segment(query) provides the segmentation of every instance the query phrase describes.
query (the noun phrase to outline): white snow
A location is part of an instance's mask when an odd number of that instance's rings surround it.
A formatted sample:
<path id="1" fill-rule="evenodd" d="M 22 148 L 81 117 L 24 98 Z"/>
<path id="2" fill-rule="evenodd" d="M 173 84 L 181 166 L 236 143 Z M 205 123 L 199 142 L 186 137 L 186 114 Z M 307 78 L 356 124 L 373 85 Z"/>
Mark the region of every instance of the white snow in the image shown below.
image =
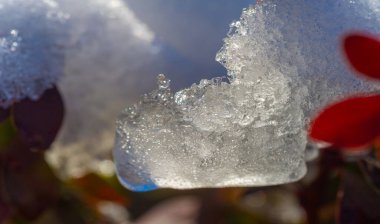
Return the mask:
<path id="1" fill-rule="evenodd" d="M 57 9 L 55 1 L 51 0 L 0 0 L 0 90 L 0 107 L 8 107 L 13 102 L 26 98 L 37 99 L 45 90 L 53 85 L 63 73 L 63 53 L 62 45 L 65 40 L 64 28 L 65 22 L 68 18 L 66 14 Z"/>
<path id="2" fill-rule="evenodd" d="M 144 92 L 151 81 L 145 83 L 144 79 L 138 71 L 144 74 L 149 70 L 146 65 L 158 63 L 154 56 L 160 52 L 161 45 L 155 42 L 155 34 L 145 24 L 141 22 L 122 0 L 83 0 L 79 1 L 73 0 L 58 0 L 59 8 L 70 15 L 70 19 L 67 23 L 67 33 L 69 37 L 66 47 L 64 72 L 65 76 L 60 80 L 59 86 L 65 100 L 66 115 L 62 130 L 52 150 L 47 153 L 47 159 L 57 170 L 61 177 L 82 176 L 89 172 L 104 172 L 103 167 L 108 167 L 111 159 L 111 151 L 114 140 L 114 125 L 112 121 L 122 106 L 129 100 L 124 96 L 137 97 L 136 88 L 141 88 Z M 112 173 L 112 169 L 108 169 L 107 174 Z"/>

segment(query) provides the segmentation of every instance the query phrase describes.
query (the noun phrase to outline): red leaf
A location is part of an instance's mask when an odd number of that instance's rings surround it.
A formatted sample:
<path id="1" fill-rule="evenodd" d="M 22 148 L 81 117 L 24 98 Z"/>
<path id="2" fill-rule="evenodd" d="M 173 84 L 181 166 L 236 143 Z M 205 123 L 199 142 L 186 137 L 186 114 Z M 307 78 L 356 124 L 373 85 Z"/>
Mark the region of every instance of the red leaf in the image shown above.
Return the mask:
<path id="1" fill-rule="evenodd" d="M 1 194 L 0 195 L 0 223 L 6 223 L 6 220 L 10 218 L 11 214 L 11 208 L 5 203 L 3 198 Z"/>
<path id="2" fill-rule="evenodd" d="M 348 36 L 344 40 L 344 49 L 348 59 L 351 64 L 355 70 L 371 78 L 380 79 L 380 40 L 371 37 L 358 34 L 353 34 Z"/>
<path id="3" fill-rule="evenodd" d="M 61 126 L 64 115 L 64 107 L 62 98 L 57 88 L 54 87 L 46 91 L 36 102 L 28 99 L 23 100 L 15 104 L 13 108 L 13 114 L 16 126 L 23 141 L 31 148 L 37 150 L 43 150 L 48 149 L 54 140 Z"/>
<path id="4" fill-rule="evenodd" d="M 312 123 L 310 131 L 310 137 L 314 139 L 332 144 L 337 147 L 350 148 L 365 146 L 374 141 L 376 137 L 380 135 L 380 95 L 374 95 L 376 96 L 357 97 L 351 98 L 326 108 Z"/>
<path id="5" fill-rule="evenodd" d="M 0 123 L 2 122 L 9 117 L 9 109 L 6 109 L 0 108 Z"/>

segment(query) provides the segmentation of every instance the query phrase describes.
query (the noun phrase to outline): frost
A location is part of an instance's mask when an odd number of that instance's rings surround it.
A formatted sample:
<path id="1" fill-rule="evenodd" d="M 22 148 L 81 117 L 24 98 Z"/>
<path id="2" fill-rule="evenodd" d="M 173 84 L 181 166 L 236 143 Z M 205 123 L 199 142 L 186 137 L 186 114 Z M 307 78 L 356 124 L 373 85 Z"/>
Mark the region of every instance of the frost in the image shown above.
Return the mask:
<path id="1" fill-rule="evenodd" d="M 64 22 L 68 19 L 65 14 L 59 11 L 56 7 L 56 2 L 52 0 L 0 0 L 0 19 L 1 23 L 0 30 L 0 107 L 7 107 L 13 102 L 28 97 L 32 99 L 36 99 L 48 88 L 54 84 L 63 72 L 63 52 L 61 48 L 65 40 L 65 36 L 63 32 Z"/>
<path id="2" fill-rule="evenodd" d="M 114 149 L 114 158 L 116 162 L 118 177 L 127 188 L 138 191 L 145 191 L 163 187 L 183 189 L 201 187 L 258 186 L 281 184 L 295 181 L 303 177 L 306 171 L 304 159 L 304 152 L 307 142 L 305 129 L 310 116 L 330 100 L 339 98 L 350 92 L 361 91 L 370 91 L 376 89 L 346 74 L 350 73 L 340 54 L 340 37 L 346 32 L 356 29 L 366 30 L 374 32 L 380 31 L 380 3 L 376 0 L 326 0 L 322 1 L 302 0 L 267 0 L 243 11 L 242 18 L 231 25 L 231 31 L 216 59 L 228 69 L 228 79 L 218 78 L 202 81 L 174 94 L 170 90 L 170 81 L 163 75 L 158 76 L 158 89 L 143 96 L 139 102 L 123 111 L 117 122 L 116 145 Z"/>

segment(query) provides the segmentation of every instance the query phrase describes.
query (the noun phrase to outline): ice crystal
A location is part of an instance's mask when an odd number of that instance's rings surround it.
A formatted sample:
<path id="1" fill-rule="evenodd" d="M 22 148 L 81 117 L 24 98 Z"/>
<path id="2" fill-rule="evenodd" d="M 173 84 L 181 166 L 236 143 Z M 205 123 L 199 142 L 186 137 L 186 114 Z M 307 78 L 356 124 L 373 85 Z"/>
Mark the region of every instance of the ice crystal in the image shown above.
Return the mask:
<path id="1" fill-rule="evenodd" d="M 243 186 L 258 186 L 280 184 L 295 181 L 303 177 L 306 171 L 304 159 L 304 152 L 307 142 L 305 128 L 310 117 L 320 106 L 349 92 L 374 89 L 352 76 L 348 75 L 349 71 L 341 58 L 339 38 L 346 32 L 355 29 L 380 31 L 380 22 L 379 15 L 380 3 L 376 0 L 325 0 L 321 1 L 303 0 L 266 0 L 243 11 L 242 18 L 231 25 L 231 30 L 217 58 L 228 70 L 228 81 L 221 78 L 202 81 L 174 94 L 170 91 L 169 82 L 162 74 L 158 78 L 159 89 L 143 96 L 140 102 L 122 112 L 117 122 L 117 134 L 114 155 L 117 165 L 118 177 L 127 188 L 138 191 L 152 190 L 161 187 L 180 188 Z"/>

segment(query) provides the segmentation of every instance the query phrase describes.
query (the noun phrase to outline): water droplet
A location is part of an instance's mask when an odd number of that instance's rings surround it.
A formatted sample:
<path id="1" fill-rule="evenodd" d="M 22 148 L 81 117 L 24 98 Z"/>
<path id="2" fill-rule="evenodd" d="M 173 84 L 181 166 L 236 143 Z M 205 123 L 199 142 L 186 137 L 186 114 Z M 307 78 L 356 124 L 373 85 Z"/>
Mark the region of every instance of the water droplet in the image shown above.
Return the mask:
<path id="1" fill-rule="evenodd" d="M 163 74 L 159 74 L 157 77 L 157 81 L 159 89 L 168 89 L 170 86 L 170 80 L 166 78 L 167 77 Z"/>
<path id="2" fill-rule="evenodd" d="M 13 29 L 13 30 L 10 31 L 10 33 L 13 37 L 17 37 L 18 35 L 18 30 Z"/>

